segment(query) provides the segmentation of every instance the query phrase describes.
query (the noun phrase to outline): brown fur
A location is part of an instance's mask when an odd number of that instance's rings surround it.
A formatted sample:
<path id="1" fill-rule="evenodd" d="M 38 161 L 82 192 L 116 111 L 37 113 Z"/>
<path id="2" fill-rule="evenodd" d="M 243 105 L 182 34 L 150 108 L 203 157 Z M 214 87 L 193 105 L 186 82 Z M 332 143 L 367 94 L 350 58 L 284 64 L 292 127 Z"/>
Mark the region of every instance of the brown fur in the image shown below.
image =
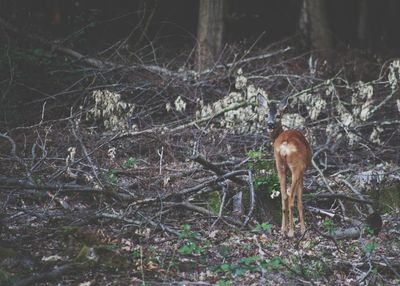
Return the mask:
<path id="1" fill-rule="evenodd" d="M 293 213 L 295 196 L 297 195 L 298 199 L 297 203 L 298 207 L 299 218 L 301 226 L 301 233 L 305 232 L 304 213 L 302 200 L 303 186 L 303 179 L 304 173 L 311 161 L 311 149 L 307 140 L 303 134 L 296 130 L 286 130 L 279 134 L 276 139 L 272 138 L 273 142 L 275 161 L 280 183 L 282 202 L 282 233 L 286 233 L 290 237 L 294 237 L 294 230 Z M 288 190 L 286 186 L 286 175 L 287 171 L 290 171 L 292 178 L 292 183 Z"/>

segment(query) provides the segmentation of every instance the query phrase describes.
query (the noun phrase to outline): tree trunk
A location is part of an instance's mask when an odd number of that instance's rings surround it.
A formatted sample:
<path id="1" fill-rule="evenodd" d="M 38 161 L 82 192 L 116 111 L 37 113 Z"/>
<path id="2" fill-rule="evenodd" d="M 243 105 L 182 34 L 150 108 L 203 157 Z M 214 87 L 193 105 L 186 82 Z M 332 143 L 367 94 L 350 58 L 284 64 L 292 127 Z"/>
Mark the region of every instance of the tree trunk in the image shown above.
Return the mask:
<path id="1" fill-rule="evenodd" d="M 313 49 L 323 52 L 328 52 L 332 47 L 332 38 L 328 22 L 327 4 L 326 0 L 303 0 L 303 6 L 301 12 L 299 25 L 307 46 Z"/>
<path id="2" fill-rule="evenodd" d="M 197 44 L 197 57 L 196 61 L 197 69 L 200 71 L 213 66 L 216 59 L 221 49 L 222 45 L 224 25 L 223 14 L 224 16 L 224 0 L 199 0 L 199 17 L 198 21 Z"/>
<path id="3" fill-rule="evenodd" d="M 365 47 L 367 44 L 367 35 L 368 11 L 367 0 L 360 0 L 359 5 L 359 14 L 357 32 L 357 36 L 359 43 L 361 47 Z"/>

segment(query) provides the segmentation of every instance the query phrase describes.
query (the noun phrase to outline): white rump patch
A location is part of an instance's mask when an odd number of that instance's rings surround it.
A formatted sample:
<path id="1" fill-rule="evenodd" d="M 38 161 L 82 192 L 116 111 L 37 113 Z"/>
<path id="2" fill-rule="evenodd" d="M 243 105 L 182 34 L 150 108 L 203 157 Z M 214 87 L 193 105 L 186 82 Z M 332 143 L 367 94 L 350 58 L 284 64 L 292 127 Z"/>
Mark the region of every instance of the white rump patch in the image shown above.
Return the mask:
<path id="1" fill-rule="evenodd" d="M 286 156 L 291 154 L 292 153 L 297 151 L 297 148 L 293 145 L 289 145 L 287 141 L 284 141 L 283 143 L 278 146 L 278 151 L 281 156 Z"/>

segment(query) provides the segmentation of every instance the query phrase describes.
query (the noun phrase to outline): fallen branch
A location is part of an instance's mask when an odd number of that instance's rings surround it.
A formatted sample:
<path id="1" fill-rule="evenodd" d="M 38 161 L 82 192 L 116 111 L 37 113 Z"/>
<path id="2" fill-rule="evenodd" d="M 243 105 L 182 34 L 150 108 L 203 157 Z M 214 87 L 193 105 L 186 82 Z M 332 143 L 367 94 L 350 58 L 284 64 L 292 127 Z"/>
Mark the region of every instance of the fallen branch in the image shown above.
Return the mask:
<path id="1" fill-rule="evenodd" d="M 336 240 L 340 240 L 352 238 L 351 239 L 359 238 L 364 225 L 359 225 L 361 226 L 356 226 L 344 229 L 337 230 L 331 231 L 333 232 L 329 235 Z"/>
<path id="2" fill-rule="evenodd" d="M 55 268 L 49 272 L 45 273 L 39 274 L 34 275 L 28 278 L 23 279 L 18 281 L 11 285 L 14 286 L 23 286 L 27 285 L 27 286 L 35 284 L 41 282 L 46 282 L 50 281 L 55 280 L 66 273 L 67 271 L 71 269 L 74 264 L 66 264 Z"/>
<path id="3" fill-rule="evenodd" d="M 368 204 L 370 204 L 371 205 L 375 203 L 372 200 L 357 198 L 346 195 L 342 193 L 321 193 L 317 194 L 304 194 L 303 196 L 306 198 L 311 198 L 316 199 L 320 198 L 329 199 L 339 199 L 351 201 L 359 203 Z"/>
<path id="4" fill-rule="evenodd" d="M 222 175 L 227 172 L 225 172 L 218 166 L 206 160 L 203 156 L 199 155 L 194 156 L 190 157 L 190 159 L 200 164 L 206 168 L 207 169 L 212 171 L 218 175 Z M 246 181 L 236 177 L 233 177 L 229 179 L 239 184 L 244 185 L 246 184 Z"/>
<path id="5" fill-rule="evenodd" d="M 130 205 L 135 206 L 145 204 L 155 203 L 161 201 L 166 201 L 174 199 L 179 198 L 187 197 L 194 194 L 202 194 L 208 192 L 215 191 L 215 189 L 208 189 L 204 192 L 200 191 L 210 186 L 215 185 L 218 181 L 222 181 L 239 175 L 243 175 L 247 173 L 247 170 L 236 170 L 217 177 L 215 176 L 207 179 L 201 183 L 197 185 L 192 187 L 186 188 L 176 193 L 166 194 L 168 195 L 148 198 L 141 200 L 137 200 Z"/>
<path id="6" fill-rule="evenodd" d="M 0 176 L 0 189 L 24 189 L 47 190 L 52 190 L 60 192 L 60 193 L 65 192 L 81 192 L 100 193 L 104 193 L 104 191 L 100 189 L 96 189 L 91 187 L 83 186 L 75 184 L 51 184 L 39 185 L 31 182 L 27 179 L 23 178 L 11 178 L 3 176 Z"/>
<path id="7" fill-rule="evenodd" d="M 358 196 L 359 200 L 361 200 L 363 202 L 370 201 L 366 199 L 365 199 L 363 195 L 362 195 L 360 191 L 359 191 L 346 180 L 344 179 L 340 179 L 339 181 L 344 183 L 345 185 L 349 187 L 349 189 L 353 191 L 353 193 L 354 193 Z M 367 205 L 368 210 L 369 214 L 372 214 L 374 211 L 370 203 L 366 203 Z"/>
<path id="8" fill-rule="evenodd" d="M 98 218 L 106 218 L 124 221 L 124 222 L 132 224 L 139 227 L 140 226 L 145 224 L 148 223 L 154 227 L 168 233 L 173 234 L 178 237 L 180 234 L 179 232 L 161 223 L 154 222 L 153 220 L 149 219 L 148 218 L 143 221 L 135 220 L 124 217 L 120 215 L 109 213 L 101 213 L 96 216 Z"/>

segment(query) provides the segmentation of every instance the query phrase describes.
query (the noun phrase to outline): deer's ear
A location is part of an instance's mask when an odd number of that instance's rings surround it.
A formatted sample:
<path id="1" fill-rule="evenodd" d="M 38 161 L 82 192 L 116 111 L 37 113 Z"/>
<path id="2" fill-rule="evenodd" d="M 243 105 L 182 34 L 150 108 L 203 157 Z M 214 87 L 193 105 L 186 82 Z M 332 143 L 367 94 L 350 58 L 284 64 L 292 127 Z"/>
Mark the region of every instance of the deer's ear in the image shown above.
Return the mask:
<path id="1" fill-rule="evenodd" d="M 286 96 L 279 104 L 278 108 L 278 112 L 281 114 L 285 113 L 287 108 L 289 104 L 289 100 L 288 102 L 289 96 Z"/>
<path id="2" fill-rule="evenodd" d="M 268 108 L 268 104 L 267 100 L 262 94 L 258 94 L 257 96 L 258 102 L 261 107 Z"/>

